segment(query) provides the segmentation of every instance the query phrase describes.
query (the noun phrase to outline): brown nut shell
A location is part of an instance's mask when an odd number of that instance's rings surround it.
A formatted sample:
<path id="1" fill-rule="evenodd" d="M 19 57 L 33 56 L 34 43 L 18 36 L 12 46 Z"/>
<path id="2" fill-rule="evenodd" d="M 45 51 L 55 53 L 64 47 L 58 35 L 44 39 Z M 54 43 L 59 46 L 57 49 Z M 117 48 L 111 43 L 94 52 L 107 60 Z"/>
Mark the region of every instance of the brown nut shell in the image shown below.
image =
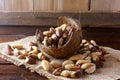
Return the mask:
<path id="1" fill-rule="evenodd" d="M 73 31 L 72 31 L 70 36 L 69 37 L 67 41 L 62 47 L 58 48 L 53 47 L 45 46 L 41 43 L 40 42 L 38 36 L 37 37 L 38 32 L 36 32 L 36 37 L 38 44 L 39 48 L 43 54 L 47 56 L 51 56 L 55 58 L 66 58 L 72 56 L 76 50 L 77 51 L 79 48 L 79 46 L 81 42 L 82 38 L 82 34 L 81 27 L 76 21 L 71 18 L 65 17 L 59 17 L 58 22 L 59 25 L 58 26 L 62 25 L 63 24 L 68 24 L 72 26 L 73 27 Z"/>

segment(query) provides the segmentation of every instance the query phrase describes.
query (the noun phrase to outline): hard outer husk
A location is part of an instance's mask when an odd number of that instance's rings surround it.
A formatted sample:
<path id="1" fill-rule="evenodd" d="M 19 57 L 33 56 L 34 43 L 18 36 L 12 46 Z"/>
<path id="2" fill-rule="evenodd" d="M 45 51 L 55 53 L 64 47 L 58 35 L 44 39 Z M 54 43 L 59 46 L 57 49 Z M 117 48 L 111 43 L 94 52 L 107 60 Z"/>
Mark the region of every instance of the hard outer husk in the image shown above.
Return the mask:
<path id="1" fill-rule="evenodd" d="M 66 58 L 71 56 L 74 55 L 74 52 L 77 51 L 80 45 L 79 44 L 81 43 L 82 37 L 81 25 L 76 22 L 74 22 L 76 21 L 71 18 L 64 17 L 60 17 L 58 20 L 58 24 L 60 25 L 65 24 L 71 24 L 72 27 L 74 27 L 74 29 L 70 36 L 69 40 L 60 48 L 55 48 L 47 46 L 49 47 L 47 47 L 40 43 L 38 37 L 36 36 L 37 41 L 40 49 L 46 56 L 50 57 L 51 56 L 55 58 Z"/>
<path id="2" fill-rule="evenodd" d="M 2 57 L 2 58 L 15 64 L 16 65 L 20 66 L 21 65 L 25 65 L 26 68 L 30 68 L 28 69 L 32 71 L 30 72 L 36 72 L 41 75 L 45 76 L 50 80 L 117 80 L 119 78 L 120 80 L 120 62 L 117 61 L 117 59 L 120 55 L 120 51 L 118 50 L 113 49 L 108 47 L 102 47 L 106 49 L 105 50 L 111 54 L 111 57 L 108 58 L 104 64 L 103 68 L 100 68 L 95 71 L 96 72 L 90 75 L 81 76 L 80 78 L 68 78 L 57 76 L 55 76 L 46 71 L 42 68 L 40 60 L 38 63 L 37 61 L 37 64 L 32 65 L 24 63 L 24 60 L 21 60 L 15 57 L 16 56 L 11 56 L 4 54 L 5 50 L 5 46 L 8 44 L 12 45 L 15 44 L 22 44 L 26 49 L 27 47 L 27 42 L 29 42 L 35 40 L 35 36 L 29 36 L 29 37 L 19 40 L 11 42 L 1 43 L 0 44 L 0 57 Z"/>

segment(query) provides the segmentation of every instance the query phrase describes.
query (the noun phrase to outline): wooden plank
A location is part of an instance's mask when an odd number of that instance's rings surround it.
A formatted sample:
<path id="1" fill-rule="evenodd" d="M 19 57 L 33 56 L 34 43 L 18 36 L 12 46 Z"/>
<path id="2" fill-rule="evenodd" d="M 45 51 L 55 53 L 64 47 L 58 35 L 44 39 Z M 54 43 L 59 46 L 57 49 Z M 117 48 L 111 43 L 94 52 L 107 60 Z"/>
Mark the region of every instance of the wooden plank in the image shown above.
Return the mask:
<path id="1" fill-rule="evenodd" d="M 81 12 L 83 13 L 75 12 L 77 13 L 73 12 L 74 13 L 68 12 L 54 12 L 56 13 L 52 12 L 0 12 L 0 25 L 23 25 L 30 26 L 34 25 L 39 26 L 55 26 L 57 25 L 57 21 L 58 17 L 63 16 L 71 17 L 75 19 L 80 20 L 82 26 L 85 27 L 89 26 L 89 27 L 93 26 L 91 27 L 111 27 L 111 26 L 113 27 L 114 25 L 114 29 L 116 26 L 116 28 L 120 27 L 120 15 L 119 15 L 120 13 L 118 12 L 101 12 L 103 13 L 95 12 Z"/>
<path id="2" fill-rule="evenodd" d="M 100 11 L 98 12 L 103 11 L 120 11 L 120 0 L 91 0 L 91 10 L 94 11 Z"/>
<path id="3" fill-rule="evenodd" d="M 26 69 L 22 66 L 20 67 L 13 65 L 0 65 L 0 80 L 46 80 L 48 79 L 44 77 L 37 74 L 38 73 L 33 73 Z"/>
<path id="4" fill-rule="evenodd" d="M 34 0 L 34 11 L 44 12 L 42 11 L 47 12 L 52 10 L 52 7 L 53 3 L 52 5 L 53 0 Z"/>
<path id="5" fill-rule="evenodd" d="M 4 0 L 5 2 L 5 10 L 3 11 L 12 11 L 12 0 Z"/>
<path id="6" fill-rule="evenodd" d="M 3 11 L 4 9 L 4 0 L 0 0 L 0 11 Z"/>
<path id="7" fill-rule="evenodd" d="M 88 11 L 88 1 L 90 0 L 62 0 L 63 2 L 62 7 L 63 5 L 63 11 Z"/>
<path id="8" fill-rule="evenodd" d="M 6 11 L 23 11 L 28 12 L 29 11 L 33 11 L 33 0 L 5 0 L 5 7 Z"/>
<path id="9" fill-rule="evenodd" d="M 120 29 L 120 17 L 119 12 L 100 12 L 102 13 L 98 12 L 90 12 L 86 13 L 81 13 L 80 16 L 81 24 L 84 25 L 89 25 L 89 27 L 107 27 L 110 28 L 108 27 L 118 28 L 119 27 Z"/>

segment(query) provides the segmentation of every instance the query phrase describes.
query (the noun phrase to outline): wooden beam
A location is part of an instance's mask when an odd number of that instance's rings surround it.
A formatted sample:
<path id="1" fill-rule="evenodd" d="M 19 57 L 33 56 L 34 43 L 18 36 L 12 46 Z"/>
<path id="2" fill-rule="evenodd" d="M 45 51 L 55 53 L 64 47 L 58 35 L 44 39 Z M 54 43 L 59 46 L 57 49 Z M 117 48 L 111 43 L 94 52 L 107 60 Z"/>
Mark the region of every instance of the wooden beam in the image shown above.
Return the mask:
<path id="1" fill-rule="evenodd" d="M 110 27 L 111 26 L 120 27 L 120 13 L 118 12 L 101 12 L 103 13 L 99 12 L 84 12 L 80 13 L 78 12 L 74 13 L 66 12 L 62 13 L 64 12 L 0 12 L 0 25 L 21 25 L 34 26 L 32 25 L 37 26 L 50 26 L 48 25 L 56 26 L 57 24 L 56 22 L 58 17 L 61 16 L 66 16 L 71 17 L 73 18 L 81 21 L 82 26 L 90 26 L 94 27 L 95 26 L 99 26 L 103 27 L 106 26 Z"/>

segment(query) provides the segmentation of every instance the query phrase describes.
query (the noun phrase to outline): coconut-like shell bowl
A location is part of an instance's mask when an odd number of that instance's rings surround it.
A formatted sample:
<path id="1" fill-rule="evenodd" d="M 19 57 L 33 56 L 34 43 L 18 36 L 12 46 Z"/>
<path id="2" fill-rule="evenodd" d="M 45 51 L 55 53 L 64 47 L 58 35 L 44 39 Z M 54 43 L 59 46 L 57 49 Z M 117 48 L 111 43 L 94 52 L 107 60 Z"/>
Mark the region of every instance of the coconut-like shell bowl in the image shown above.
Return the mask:
<path id="1" fill-rule="evenodd" d="M 74 19 L 68 17 L 62 16 L 64 17 L 59 17 L 57 22 L 59 27 L 63 24 L 69 25 L 72 26 L 73 29 L 66 43 L 61 46 L 60 48 L 56 47 L 46 46 L 41 42 L 38 35 L 39 33 L 39 31 L 36 32 L 36 37 L 39 48 L 43 54 L 47 56 L 47 57 L 60 58 L 58 59 L 67 58 L 75 54 L 73 53 L 75 52 L 79 49 L 82 38 L 82 36 L 81 25 L 74 20 Z"/>

